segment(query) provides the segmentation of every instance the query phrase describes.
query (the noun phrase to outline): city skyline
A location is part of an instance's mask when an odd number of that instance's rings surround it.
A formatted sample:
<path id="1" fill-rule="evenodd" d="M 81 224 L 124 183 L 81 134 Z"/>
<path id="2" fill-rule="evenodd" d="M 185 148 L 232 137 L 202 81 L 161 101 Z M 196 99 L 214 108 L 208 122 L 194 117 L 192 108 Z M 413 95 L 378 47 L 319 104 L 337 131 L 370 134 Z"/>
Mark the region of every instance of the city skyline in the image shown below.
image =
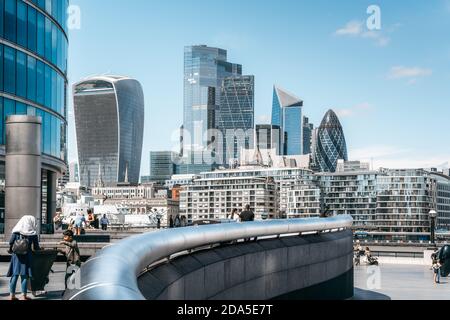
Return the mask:
<path id="1" fill-rule="evenodd" d="M 148 151 L 171 150 L 170 136 L 182 122 L 183 97 L 182 92 L 183 46 L 202 43 L 228 50 L 228 61 L 237 61 L 245 66 L 245 74 L 255 74 L 255 103 L 256 123 L 269 123 L 273 85 L 279 85 L 301 96 L 305 102 L 305 114 L 316 127 L 327 110 L 331 108 L 337 112 L 345 131 L 351 160 L 373 161 L 373 167 L 421 167 L 438 166 L 448 161 L 450 152 L 441 147 L 448 136 L 446 131 L 429 129 L 444 127 L 449 110 L 443 102 L 449 100 L 444 85 L 450 74 L 443 65 L 450 60 L 449 45 L 429 39 L 428 34 L 433 33 L 436 38 L 443 38 L 450 14 L 443 0 L 430 5 L 413 3 L 407 7 L 379 0 L 382 16 L 382 31 L 369 31 L 365 29 L 366 11 L 371 2 L 338 4 L 321 1 L 327 6 L 313 6 L 305 2 L 284 1 L 281 6 L 272 3 L 257 7 L 255 1 L 249 1 L 241 5 L 235 19 L 247 14 L 249 19 L 229 26 L 225 18 L 211 27 L 203 28 L 209 19 L 208 12 L 226 9 L 225 2 L 206 3 L 198 2 L 193 6 L 183 2 L 156 3 L 136 2 L 137 6 L 127 6 L 122 3 L 111 4 L 111 10 L 101 15 L 101 2 L 78 0 L 70 3 L 80 6 L 82 17 L 81 30 L 70 30 L 71 38 L 70 54 L 78 59 L 71 59 L 69 78 L 71 84 L 91 74 L 106 73 L 128 74 L 142 82 L 146 99 L 146 113 L 151 115 L 145 126 L 142 175 L 147 173 Z M 149 31 L 151 45 L 140 44 L 132 34 L 127 40 L 126 34 L 134 28 L 145 26 Z M 124 46 L 118 46 L 109 36 L 97 37 L 98 32 L 109 32 L 111 27 L 124 37 Z M 72 113 L 69 117 L 69 146 L 74 145 Z M 294 26 L 279 22 L 292 16 L 298 16 L 298 24 Z M 170 12 L 175 3 L 186 14 L 170 16 Z M 279 50 L 279 45 L 293 39 L 291 50 Z M 197 6 L 201 6 L 205 19 L 196 22 Z M 163 36 L 151 31 L 162 27 L 166 30 Z M 70 160 L 74 160 L 77 151 L 69 147 Z M 283 13 L 267 20 L 271 11 Z M 139 19 L 144 13 L 152 16 L 147 19 Z M 129 57 L 129 48 L 136 48 L 132 51 L 135 58 Z M 124 24 L 117 24 L 118 19 L 123 19 Z M 112 54 L 105 58 L 105 50 Z M 142 57 L 147 57 L 143 68 Z M 178 25 L 185 26 L 181 32 Z M 161 50 L 150 50 L 157 47 Z"/>

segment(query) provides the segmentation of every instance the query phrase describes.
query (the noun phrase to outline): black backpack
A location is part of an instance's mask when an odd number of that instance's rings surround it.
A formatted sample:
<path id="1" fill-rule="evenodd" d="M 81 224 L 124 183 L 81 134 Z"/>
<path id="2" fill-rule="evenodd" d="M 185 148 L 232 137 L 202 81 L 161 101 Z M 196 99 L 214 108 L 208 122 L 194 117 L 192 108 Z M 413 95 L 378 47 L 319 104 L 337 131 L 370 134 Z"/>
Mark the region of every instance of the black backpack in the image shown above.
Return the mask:
<path id="1" fill-rule="evenodd" d="M 28 253 L 29 241 L 27 238 L 20 235 L 20 238 L 16 240 L 15 241 L 12 247 L 12 252 L 17 255 L 25 255 Z"/>

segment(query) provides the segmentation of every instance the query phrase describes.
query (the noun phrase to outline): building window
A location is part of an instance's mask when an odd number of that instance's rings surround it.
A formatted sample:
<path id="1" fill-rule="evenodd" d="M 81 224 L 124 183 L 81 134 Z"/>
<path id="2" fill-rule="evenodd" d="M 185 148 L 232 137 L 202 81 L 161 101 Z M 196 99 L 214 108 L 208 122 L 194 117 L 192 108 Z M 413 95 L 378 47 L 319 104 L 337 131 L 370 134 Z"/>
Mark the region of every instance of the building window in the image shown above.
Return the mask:
<path id="1" fill-rule="evenodd" d="M 5 0 L 5 14 L 4 37 L 8 40 L 14 42 L 16 42 L 16 0 Z"/>
<path id="2" fill-rule="evenodd" d="M 4 46 L 4 51 L 4 89 L 7 93 L 14 94 L 15 94 L 16 80 L 16 61 L 15 50 L 9 47 Z"/>
<path id="3" fill-rule="evenodd" d="M 28 47 L 31 51 L 36 52 L 37 50 L 37 13 L 35 9 L 30 6 L 28 8 Z"/>
<path id="4" fill-rule="evenodd" d="M 28 56 L 27 67 L 27 97 L 29 100 L 36 101 L 36 59 L 30 56 Z"/>
<path id="5" fill-rule="evenodd" d="M 17 43 L 23 47 L 26 48 L 28 43 L 27 38 L 27 5 L 22 1 L 18 1 L 17 4 Z"/>
<path id="6" fill-rule="evenodd" d="M 43 56 L 44 56 L 45 52 L 45 19 L 43 15 L 39 13 L 37 15 L 37 51 L 38 55 Z"/>
<path id="7" fill-rule="evenodd" d="M 27 75 L 26 71 L 27 67 L 27 55 L 22 52 L 18 51 L 17 52 L 17 74 L 16 91 L 16 95 L 17 95 L 23 98 L 26 98 L 26 93 Z"/>

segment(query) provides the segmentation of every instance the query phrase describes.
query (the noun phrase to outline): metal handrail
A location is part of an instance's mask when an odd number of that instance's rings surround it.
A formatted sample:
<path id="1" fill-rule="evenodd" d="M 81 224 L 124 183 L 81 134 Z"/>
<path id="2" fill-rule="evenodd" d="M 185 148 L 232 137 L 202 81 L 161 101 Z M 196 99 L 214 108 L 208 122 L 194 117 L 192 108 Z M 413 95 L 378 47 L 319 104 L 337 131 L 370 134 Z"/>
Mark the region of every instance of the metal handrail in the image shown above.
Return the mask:
<path id="1" fill-rule="evenodd" d="M 178 253 L 209 245 L 229 242 L 242 239 L 270 236 L 277 236 L 291 234 L 300 234 L 310 232 L 319 232 L 352 228 L 353 220 L 350 214 L 328 218 L 316 218 L 260 221 L 243 223 L 231 223 L 163 230 L 130 237 L 115 244 L 109 246 L 100 251 L 97 255 L 84 264 L 77 274 L 81 282 L 81 287 L 69 294 L 68 300 L 145 300 L 138 287 L 138 278 L 146 268 L 154 263 Z"/>

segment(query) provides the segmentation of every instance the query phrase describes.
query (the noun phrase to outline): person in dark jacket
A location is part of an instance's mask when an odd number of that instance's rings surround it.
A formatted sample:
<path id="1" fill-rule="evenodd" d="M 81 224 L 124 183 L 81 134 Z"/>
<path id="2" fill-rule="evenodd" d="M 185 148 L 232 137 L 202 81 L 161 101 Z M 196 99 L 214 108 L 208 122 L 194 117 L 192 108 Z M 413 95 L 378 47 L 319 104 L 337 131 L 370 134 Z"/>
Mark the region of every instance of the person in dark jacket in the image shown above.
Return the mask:
<path id="1" fill-rule="evenodd" d="M 255 215 L 253 211 L 251 211 L 250 205 L 246 205 L 245 209 L 240 215 L 241 222 L 250 222 L 254 221 L 255 217 Z"/>
<path id="2" fill-rule="evenodd" d="M 241 212 L 241 213 L 239 216 L 241 220 L 241 222 L 253 222 L 255 219 L 255 215 L 253 211 L 251 209 L 250 205 L 246 205 L 245 210 Z M 245 242 L 247 242 L 251 241 L 251 238 L 247 238 L 246 237 Z"/>
<path id="3" fill-rule="evenodd" d="M 14 228 L 12 234 L 9 244 L 10 246 L 9 251 L 12 255 L 11 261 L 7 275 L 7 277 L 11 277 L 10 284 L 10 300 L 18 300 L 16 297 L 16 288 L 19 277 L 21 278 L 22 300 L 30 300 L 27 295 L 28 281 L 32 276 L 32 271 L 31 271 L 33 255 L 32 257 L 32 251 L 40 250 L 38 235 L 37 230 L 38 230 L 36 218 L 32 216 L 23 216 Z M 28 248 L 26 254 L 17 254 L 13 252 L 14 244 L 21 240 L 27 240 Z"/>

